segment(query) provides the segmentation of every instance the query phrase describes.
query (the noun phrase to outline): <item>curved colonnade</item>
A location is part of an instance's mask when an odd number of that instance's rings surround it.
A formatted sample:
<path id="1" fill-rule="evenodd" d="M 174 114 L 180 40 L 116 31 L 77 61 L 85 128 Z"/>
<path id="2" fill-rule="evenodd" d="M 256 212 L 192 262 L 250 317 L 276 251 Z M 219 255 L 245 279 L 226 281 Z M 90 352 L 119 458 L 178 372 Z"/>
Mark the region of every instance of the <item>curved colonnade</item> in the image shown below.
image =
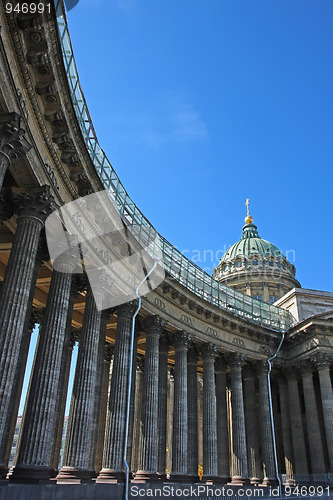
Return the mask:
<path id="1" fill-rule="evenodd" d="M 0 53 L 3 78 L 0 99 L 1 242 L 0 261 L 3 280 L 1 289 L 0 418 L 0 471 L 10 482 L 84 482 L 94 480 L 103 483 L 124 482 L 123 449 L 125 435 L 126 393 L 132 320 L 137 304 L 132 301 L 112 309 L 100 310 L 99 303 L 112 285 L 100 276 L 100 300 L 93 295 L 87 277 L 75 273 L 77 262 L 71 248 L 53 271 L 45 242 L 44 224 L 47 216 L 58 207 L 81 197 L 117 183 L 115 197 L 119 202 L 119 211 L 130 226 L 137 209 L 132 205 L 131 220 L 127 208 L 131 203 L 116 177 L 103 178 L 106 168 L 97 173 L 84 123 L 91 124 L 79 92 L 75 103 L 72 96 L 80 86 L 77 79 L 72 89 L 62 58 L 71 55 L 64 18 L 56 17 L 54 12 L 36 16 L 5 14 L 2 4 L 0 11 L 2 29 Z M 273 353 L 280 341 L 281 331 L 287 330 L 286 340 L 273 371 L 273 402 L 278 448 L 279 468 L 286 482 L 328 481 L 327 473 L 333 468 L 332 400 L 331 366 L 333 321 L 331 317 L 314 317 L 292 327 L 289 314 L 272 306 L 262 304 L 212 281 L 196 268 L 194 279 L 190 264 L 179 255 L 172 272 L 173 256 L 167 254 L 171 247 L 162 240 L 167 274 L 163 282 L 143 299 L 143 306 L 136 322 L 131 401 L 128 449 L 133 481 L 142 482 L 158 481 L 194 482 L 198 480 L 198 464 L 203 466 L 203 482 L 241 484 L 273 484 L 277 481 L 268 400 L 267 357 Z M 17 415 L 31 332 L 36 323 L 41 326 L 14 466 L 8 473 L 8 461 Z M 58 467 L 71 356 L 76 340 L 79 347 L 67 434 L 62 466 Z M 121 259 L 123 240 L 103 239 L 102 259 Z M 143 233 L 150 224 L 139 214 Z M 84 120 L 77 119 L 79 106 Z M 132 242 L 140 248 L 140 238 Z"/>

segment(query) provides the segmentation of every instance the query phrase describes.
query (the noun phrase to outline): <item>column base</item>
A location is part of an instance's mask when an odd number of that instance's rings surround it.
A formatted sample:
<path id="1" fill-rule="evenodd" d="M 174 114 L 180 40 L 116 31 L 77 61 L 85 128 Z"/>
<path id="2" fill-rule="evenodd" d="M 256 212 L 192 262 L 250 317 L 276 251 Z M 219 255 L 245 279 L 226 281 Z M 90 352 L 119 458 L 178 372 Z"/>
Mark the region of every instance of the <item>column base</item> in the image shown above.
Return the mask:
<path id="1" fill-rule="evenodd" d="M 159 474 L 142 471 L 135 472 L 132 483 L 140 483 L 155 482 L 159 482 Z"/>
<path id="2" fill-rule="evenodd" d="M 170 475 L 169 482 L 174 483 L 182 483 L 186 484 L 190 483 L 194 483 L 194 482 L 199 479 L 187 474 L 181 474 L 173 473 Z"/>
<path id="3" fill-rule="evenodd" d="M 52 474 L 54 473 L 54 469 L 52 468 L 40 466 L 41 467 L 33 467 L 25 466 L 27 467 L 19 466 L 15 466 L 10 472 L 8 476 L 9 482 L 18 483 L 43 484 L 51 483 Z"/>
<path id="4" fill-rule="evenodd" d="M 100 472 L 96 480 L 96 483 L 109 483 L 114 484 L 119 483 L 123 483 L 125 482 L 125 478 L 126 476 L 124 471 L 120 470 L 115 470 L 103 468 Z"/>
<path id="5" fill-rule="evenodd" d="M 267 487 L 270 486 L 277 486 L 279 484 L 277 478 L 264 478 L 259 486 Z"/>
<path id="6" fill-rule="evenodd" d="M 253 478 L 250 478 L 250 485 L 259 485 L 262 481 L 263 480 L 255 477 L 251 477 Z"/>
<path id="7" fill-rule="evenodd" d="M 95 471 L 91 471 L 83 469 L 80 469 L 72 467 L 62 467 L 56 479 L 57 483 L 74 483 L 78 484 L 85 483 L 89 483 L 94 482 L 92 478 L 96 475 Z"/>
<path id="8" fill-rule="evenodd" d="M 247 478 L 239 476 L 235 476 L 231 478 L 231 482 L 227 484 L 229 484 L 235 486 L 243 486 L 249 484 L 250 484 L 249 478 Z"/>
<path id="9" fill-rule="evenodd" d="M 218 483 L 219 479 L 221 479 L 217 477 L 219 476 L 203 475 L 201 481 L 203 483 L 210 484 L 212 485 Z"/>

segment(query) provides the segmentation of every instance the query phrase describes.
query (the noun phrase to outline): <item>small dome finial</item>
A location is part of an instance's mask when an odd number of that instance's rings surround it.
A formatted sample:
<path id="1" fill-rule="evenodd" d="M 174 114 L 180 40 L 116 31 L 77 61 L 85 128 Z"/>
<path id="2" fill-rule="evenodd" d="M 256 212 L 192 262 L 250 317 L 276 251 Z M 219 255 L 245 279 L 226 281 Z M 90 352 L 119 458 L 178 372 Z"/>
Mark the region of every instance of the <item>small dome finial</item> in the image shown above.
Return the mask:
<path id="1" fill-rule="evenodd" d="M 245 203 L 247 207 L 247 215 L 245 219 L 245 223 L 248 224 L 252 224 L 253 220 L 254 219 L 250 216 L 249 205 L 250 199 L 247 198 Z"/>

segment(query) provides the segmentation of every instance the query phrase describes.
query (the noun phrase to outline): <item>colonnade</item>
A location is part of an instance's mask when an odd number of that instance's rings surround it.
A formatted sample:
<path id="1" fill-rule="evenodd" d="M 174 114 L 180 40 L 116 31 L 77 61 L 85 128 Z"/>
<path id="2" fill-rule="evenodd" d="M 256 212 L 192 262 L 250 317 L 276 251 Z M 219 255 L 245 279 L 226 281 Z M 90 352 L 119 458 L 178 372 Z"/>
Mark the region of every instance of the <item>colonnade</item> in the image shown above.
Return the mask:
<path id="1" fill-rule="evenodd" d="M 128 440 L 128 458 L 132 468 L 132 480 L 139 482 L 166 480 L 167 442 L 172 441 L 172 463 L 167 480 L 178 482 L 198 481 L 199 450 L 198 441 L 202 434 L 203 462 L 203 481 L 239 484 L 273 484 L 277 481 L 269 400 L 268 367 L 266 360 L 245 359 L 239 352 L 221 352 L 217 346 L 194 338 L 186 330 L 170 333 L 167 322 L 157 315 L 141 318 L 136 328 L 133 361 L 136 368 L 138 336 L 143 333 L 146 340 L 142 381 L 136 392 L 134 371 L 132 378 Z M 112 287 L 103 274 L 96 276 L 100 284 L 98 295 L 93 296 L 88 281 L 72 278 L 76 263 L 75 240 L 67 252 L 58 258 L 57 270 L 53 270 L 45 311 L 42 316 L 39 336 L 14 466 L 7 477 L 14 482 L 47 482 L 53 477 L 59 482 L 124 482 L 123 452 L 126 429 L 127 390 L 132 321 L 137 305 L 135 301 L 121 305 L 116 310 L 117 320 L 115 345 L 105 344 L 108 311 L 101 312 L 100 307 L 105 293 Z M 1 290 L 0 311 L 0 467 L 2 478 L 8 474 L 8 460 L 21 390 L 31 329 L 32 302 L 37 276 L 42 260 L 49 260 L 40 243 L 45 219 L 56 207 L 48 185 L 30 189 L 13 197 L 13 209 L 17 216 L 17 226 Z M 295 369 L 276 367 L 276 388 L 280 411 L 283 457 L 279 457 L 290 481 L 299 478 L 305 481 L 313 474 L 324 474 L 333 469 L 333 399 L 330 372 L 331 358 L 319 351 L 315 357 Z M 62 468 L 57 470 L 72 349 L 79 333 L 71 329 L 73 307 L 79 287 L 85 291 L 85 309 L 82 328 L 79 334 L 79 349 Z M 171 405 L 168 401 L 168 374 L 169 352 L 171 345 L 174 352 L 174 388 Z M 203 378 L 203 401 L 198 405 L 198 372 Z M 108 386 L 111 354 L 113 358 L 111 382 Z M 202 428 L 198 411 L 202 406 Z M 10 215 L 3 210 L 2 221 Z M 172 437 L 168 434 L 172 417 Z M 0 168 L 7 165 L 4 155 Z"/>

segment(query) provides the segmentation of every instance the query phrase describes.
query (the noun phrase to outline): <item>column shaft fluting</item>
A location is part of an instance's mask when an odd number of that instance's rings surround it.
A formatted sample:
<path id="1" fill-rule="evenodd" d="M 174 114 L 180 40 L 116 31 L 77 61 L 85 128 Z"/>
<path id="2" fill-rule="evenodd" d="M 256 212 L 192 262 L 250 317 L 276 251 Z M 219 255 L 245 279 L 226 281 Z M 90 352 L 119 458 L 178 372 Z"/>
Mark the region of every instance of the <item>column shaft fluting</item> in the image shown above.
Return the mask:
<path id="1" fill-rule="evenodd" d="M 316 399 L 313 381 L 313 377 L 312 368 L 308 361 L 302 367 L 302 379 L 304 396 L 306 419 L 307 430 L 312 474 L 325 474 L 325 463 L 322 444 Z"/>
<path id="2" fill-rule="evenodd" d="M 302 480 L 304 476 L 308 476 L 308 468 L 304 435 L 302 414 L 301 410 L 297 377 L 293 370 L 288 371 L 288 376 L 287 380 L 288 386 L 289 402 L 292 438 L 295 473 L 299 480 Z"/>
<path id="3" fill-rule="evenodd" d="M 34 283 L 34 271 L 40 233 L 43 226 L 43 219 L 20 216 L 18 220 L 16 231 L 3 282 L 0 304 L 0 343 L 1 347 L 0 364 L 0 474 L 7 475 L 6 452 L 15 405 L 21 370 L 26 341 L 25 319 L 29 308 L 29 298 L 31 301 L 31 290 Z"/>
<path id="4" fill-rule="evenodd" d="M 263 472 L 264 476 L 263 481 L 264 485 L 273 484 L 277 482 L 275 467 L 274 444 L 273 439 L 272 420 L 269 395 L 269 386 L 270 382 L 268 379 L 268 364 L 266 360 L 258 363 L 259 394 L 260 404 L 261 434 L 262 460 L 263 460 Z"/>
<path id="5" fill-rule="evenodd" d="M 37 352 L 35 358 L 19 443 L 19 448 L 16 461 L 11 480 L 20 482 L 24 481 L 39 482 L 47 481 L 54 473 L 54 457 L 57 439 L 57 432 L 59 423 L 65 372 L 64 368 L 70 339 L 67 327 L 67 319 L 71 285 L 71 275 L 76 262 L 75 249 L 73 255 L 63 255 L 58 259 L 57 270 L 53 270 L 45 314 L 39 337 Z"/>
<path id="6" fill-rule="evenodd" d="M 82 329 L 79 342 L 79 349 L 72 394 L 69 419 L 62 467 L 57 478 L 58 481 L 80 481 L 85 482 L 91 480 L 95 473 L 94 469 L 95 463 L 102 386 L 105 342 L 105 333 L 101 329 L 101 307 L 103 300 L 103 293 L 94 295 L 89 288 L 87 294 Z"/>
<path id="7" fill-rule="evenodd" d="M 243 395 L 242 376 L 242 357 L 237 354 L 230 356 L 231 375 L 231 393 L 232 415 L 232 484 L 243 484 L 248 480 L 247 453 L 246 438 L 245 421 Z"/>
<path id="8" fill-rule="evenodd" d="M 287 383 L 286 382 L 282 375 L 278 377 L 279 397 L 281 413 L 282 435 L 285 466 L 287 478 L 288 483 L 294 484 L 294 474 L 293 470 L 294 464 L 293 452 L 292 437 L 290 414 Z"/>
<path id="9" fill-rule="evenodd" d="M 167 400 L 168 378 L 168 357 L 169 341 L 167 336 L 163 335 L 160 339 L 159 348 L 159 383 L 158 398 L 159 396 L 158 405 L 158 448 L 157 471 L 161 479 L 165 479 L 166 473 L 166 458 L 167 436 Z"/>
<path id="10" fill-rule="evenodd" d="M 323 353 L 319 353 L 314 359 L 315 364 L 318 369 L 319 380 L 324 422 L 327 446 L 330 466 L 330 470 L 333 471 L 333 401 L 332 384 L 330 374 L 330 367 L 331 361 L 330 357 Z"/>
<path id="11" fill-rule="evenodd" d="M 217 417 L 217 437 L 218 459 L 218 474 L 220 479 L 224 482 L 229 481 L 230 477 L 229 448 L 228 418 L 227 411 L 226 386 L 226 363 L 221 354 L 216 361 L 216 395 Z"/>
<path id="12" fill-rule="evenodd" d="M 248 457 L 248 474 L 251 484 L 259 484 L 262 478 L 262 472 L 260 452 L 260 440 L 258 439 L 259 435 L 258 416 L 255 379 L 254 369 L 247 365 L 244 368 L 244 405 L 246 420 L 247 455 Z"/>
<path id="13" fill-rule="evenodd" d="M 215 346 L 208 344 L 203 346 L 202 350 L 203 368 L 203 479 L 207 481 L 214 481 L 218 476 L 217 438 L 217 426 L 216 403 L 215 380 L 215 373 L 214 368 L 216 352 Z"/>
<path id="14" fill-rule="evenodd" d="M 192 346 L 188 352 L 188 365 L 187 369 L 188 393 L 188 474 L 191 478 L 193 482 L 198 480 L 198 398 L 197 394 L 198 390 L 197 369 L 198 359 L 198 353 L 196 347 Z"/>
<path id="15" fill-rule="evenodd" d="M 107 416 L 106 432 L 103 459 L 103 467 L 97 479 L 97 482 L 121 482 L 125 480 L 123 454 L 124 456 L 125 431 L 127 400 L 128 377 L 131 375 L 128 373 L 132 327 L 132 319 L 137 306 L 136 302 L 130 302 L 117 308 L 117 324 L 112 374 Z"/>
<path id="16" fill-rule="evenodd" d="M 175 481 L 183 481 L 187 478 L 188 468 L 188 447 L 188 433 L 187 435 L 188 428 L 187 371 L 187 354 L 189 339 L 188 335 L 184 332 L 178 332 L 175 336 L 173 342 L 175 349 L 174 393 L 173 429 L 172 462 L 172 471 L 171 478 Z"/>
<path id="17" fill-rule="evenodd" d="M 139 453 L 139 469 L 135 475 L 135 481 L 148 481 L 157 479 L 157 436 L 158 426 L 157 422 L 158 416 L 158 385 L 159 363 L 159 338 L 164 328 L 165 324 L 158 316 L 150 316 L 145 322 L 144 327 L 146 335 L 146 350 L 145 355 L 144 378 L 142 406 L 142 412 L 141 416 L 142 428 Z"/>

